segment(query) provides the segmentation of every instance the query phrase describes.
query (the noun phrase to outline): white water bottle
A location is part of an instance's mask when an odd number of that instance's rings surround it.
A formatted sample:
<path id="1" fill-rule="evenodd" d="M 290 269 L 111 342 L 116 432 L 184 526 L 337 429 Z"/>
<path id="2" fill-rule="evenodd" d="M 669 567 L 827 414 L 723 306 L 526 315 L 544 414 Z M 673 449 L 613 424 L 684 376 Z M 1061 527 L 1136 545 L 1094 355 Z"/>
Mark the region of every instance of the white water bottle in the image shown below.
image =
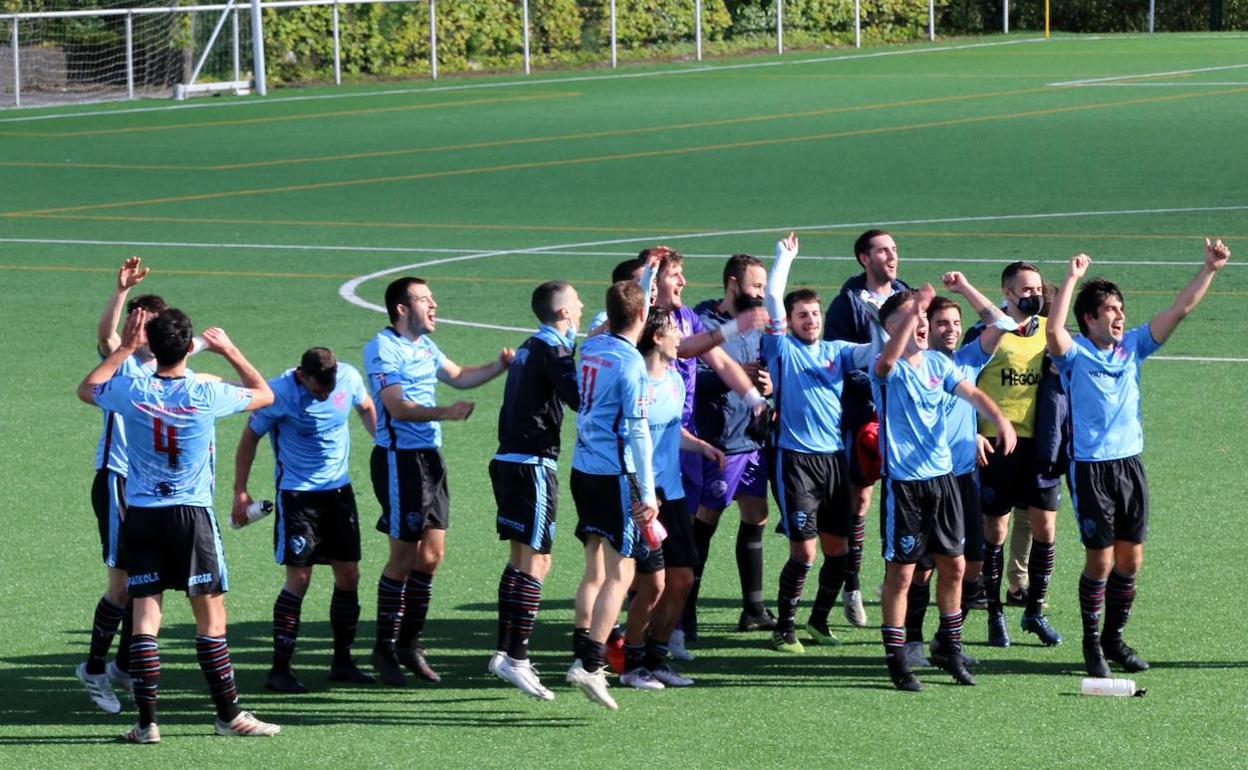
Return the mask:
<path id="1" fill-rule="evenodd" d="M 1127 697 L 1137 695 L 1143 695 L 1144 691 L 1137 691 L 1134 680 L 1127 679 L 1084 677 L 1081 683 L 1081 694 L 1086 695 Z"/>
<path id="2" fill-rule="evenodd" d="M 265 500 L 260 500 L 251 502 L 246 511 L 246 521 L 243 525 L 231 519 L 231 528 L 238 529 L 270 514 L 274 509 L 273 501 Z"/>

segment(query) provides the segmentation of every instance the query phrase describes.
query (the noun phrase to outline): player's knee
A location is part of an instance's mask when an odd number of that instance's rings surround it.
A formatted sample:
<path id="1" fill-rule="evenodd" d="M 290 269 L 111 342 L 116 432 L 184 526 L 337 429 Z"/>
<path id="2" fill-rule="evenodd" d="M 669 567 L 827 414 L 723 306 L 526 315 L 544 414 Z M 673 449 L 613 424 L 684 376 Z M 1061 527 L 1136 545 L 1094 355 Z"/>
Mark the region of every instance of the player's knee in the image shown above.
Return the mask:
<path id="1" fill-rule="evenodd" d="M 669 593 L 677 593 L 683 595 L 687 594 L 691 590 L 694 580 L 694 574 L 692 569 L 686 568 L 675 568 L 667 570 L 665 578 L 665 591 Z"/>
<path id="2" fill-rule="evenodd" d="M 333 564 L 335 587 L 341 590 L 352 590 L 357 588 L 360 580 L 360 572 L 358 563 L 352 562 L 341 562 Z"/>

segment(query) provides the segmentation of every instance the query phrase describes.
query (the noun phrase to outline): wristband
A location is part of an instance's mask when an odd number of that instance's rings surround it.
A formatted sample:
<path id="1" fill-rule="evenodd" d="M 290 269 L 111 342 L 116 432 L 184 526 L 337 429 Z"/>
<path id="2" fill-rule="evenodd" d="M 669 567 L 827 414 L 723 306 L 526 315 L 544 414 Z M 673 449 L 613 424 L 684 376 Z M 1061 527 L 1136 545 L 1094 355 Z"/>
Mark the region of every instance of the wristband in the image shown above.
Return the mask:
<path id="1" fill-rule="evenodd" d="M 765 399 L 756 388 L 751 388 L 745 395 L 743 398 L 747 406 L 751 409 L 758 405 L 767 403 Z"/>
<path id="2" fill-rule="evenodd" d="M 990 325 L 995 328 L 1005 332 L 1014 332 L 1018 330 L 1020 326 L 1019 322 L 1014 321 L 1009 315 L 1002 314 Z"/>

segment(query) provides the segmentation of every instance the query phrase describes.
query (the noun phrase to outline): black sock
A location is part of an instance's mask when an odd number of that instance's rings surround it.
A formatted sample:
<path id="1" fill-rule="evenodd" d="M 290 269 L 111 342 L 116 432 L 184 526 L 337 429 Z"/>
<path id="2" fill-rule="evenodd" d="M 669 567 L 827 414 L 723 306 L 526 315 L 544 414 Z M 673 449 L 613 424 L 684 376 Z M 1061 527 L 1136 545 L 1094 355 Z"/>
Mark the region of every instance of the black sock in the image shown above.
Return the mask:
<path id="1" fill-rule="evenodd" d="M 905 636 L 905 631 L 901 628 L 881 625 L 882 640 L 886 656 L 895 657 L 900 657 L 903 651 Z"/>
<path id="2" fill-rule="evenodd" d="M 110 602 L 106 597 L 101 597 L 96 606 L 94 614 L 91 638 L 86 666 L 87 673 L 94 675 L 104 674 L 106 668 L 106 657 L 117 630 L 123 619 L 124 610 Z"/>
<path id="3" fill-rule="evenodd" d="M 624 671 L 631 671 L 643 666 L 646 653 L 646 646 L 644 642 L 637 644 L 632 644 L 625 641 L 624 650 L 625 658 Z"/>
<path id="4" fill-rule="evenodd" d="M 709 524 L 695 517 L 692 524 L 693 536 L 697 557 L 697 561 L 694 571 L 694 580 L 682 613 L 682 625 L 687 633 L 696 634 L 696 606 L 700 590 L 702 576 L 708 556 L 710 543 L 718 524 Z"/>
<path id="5" fill-rule="evenodd" d="M 195 643 L 197 659 L 208 686 L 211 697 L 216 708 L 218 719 L 224 722 L 231 722 L 241 711 L 237 705 L 237 692 L 234 679 L 234 672 L 230 659 L 226 638 L 197 635 Z"/>
<path id="6" fill-rule="evenodd" d="M 123 671 L 129 672 L 131 649 L 131 644 L 133 633 L 133 600 L 128 600 L 123 612 L 116 655 L 114 661 L 117 667 Z"/>
<path id="7" fill-rule="evenodd" d="M 645 645 L 646 650 L 643 664 L 648 669 L 652 671 L 665 665 L 669 652 L 667 641 L 660 642 L 651 637 L 647 637 Z"/>
<path id="8" fill-rule="evenodd" d="M 277 596 L 273 609 L 273 643 L 274 647 L 273 664 L 274 669 L 288 669 L 293 656 L 300 627 L 301 606 L 303 598 L 283 588 Z"/>
<path id="9" fill-rule="evenodd" d="M 160 672 L 160 660 L 157 639 L 154 635 L 137 634 L 132 637 L 130 657 L 131 667 L 129 671 L 133 681 L 133 696 L 138 712 L 138 722 L 141 727 L 146 727 L 156 722 L 156 711 L 157 695 Z"/>
<path id="10" fill-rule="evenodd" d="M 400 626 L 397 644 L 401 647 L 411 647 L 418 646 L 424 627 L 431 599 L 433 574 L 413 570 L 406 580 L 404 594 L 404 612 Z"/>
<path id="11" fill-rule="evenodd" d="M 779 586 L 777 602 L 777 611 L 778 615 L 777 632 L 783 634 L 794 632 L 796 611 L 807 575 L 813 565 L 790 558 L 783 568 L 779 577 Z"/>
<path id="12" fill-rule="evenodd" d="M 540 606 L 542 582 L 533 576 L 517 571 L 512 594 L 512 606 L 511 631 L 508 650 L 510 657 L 516 660 L 528 659 L 528 648 Z"/>
<path id="13" fill-rule="evenodd" d="M 379 580 L 378 587 L 376 648 L 393 650 L 405 610 L 404 601 L 405 596 L 404 583 L 382 575 Z"/>
<path id="14" fill-rule="evenodd" d="M 1125 626 L 1128 621 L 1135 596 L 1135 576 L 1125 577 L 1114 570 L 1110 575 L 1106 584 L 1105 597 L 1105 608 L 1104 637 L 1109 640 L 1120 639 Z"/>
<path id="15" fill-rule="evenodd" d="M 848 561 L 844 590 L 851 591 L 860 591 L 860 573 L 865 540 L 866 516 L 854 519 L 849 546 Z"/>
<path id="16" fill-rule="evenodd" d="M 1044 599 L 1047 593 L 1053 568 L 1055 550 L 1054 543 L 1044 543 L 1033 539 L 1028 564 L 1028 587 L 1025 614 L 1034 616 L 1042 614 Z"/>
<path id="17" fill-rule="evenodd" d="M 573 632 L 572 639 L 572 651 L 574 659 L 580 659 L 584 663 L 588 654 L 588 647 L 590 640 L 588 628 L 576 627 Z"/>
<path id="18" fill-rule="evenodd" d="M 765 525 L 755 525 L 742 522 L 739 526 L 736 545 L 736 558 L 741 587 L 743 608 L 752 615 L 759 616 L 765 613 L 763 598 L 763 542 Z"/>
<path id="19" fill-rule="evenodd" d="M 495 649 L 501 651 L 509 650 L 511 644 L 512 624 L 512 596 L 519 571 L 509 563 L 505 567 L 501 574 L 498 586 L 498 635 Z"/>
<path id="20" fill-rule="evenodd" d="M 846 578 L 850 560 L 849 554 L 842 554 L 838 556 L 825 556 L 818 577 L 818 590 L 813 606 L 810 621 L 812 625 L 826 627 L 829 613 L 834 606 Z"/>
<path id="21" fill-rule="evenodd" d="M 984 585 L 988 603 L 988 611 L 992 614 L 1000 614 L 1002 610 L 1000 594 L 1004 554 L 1004 544 L 997 544 L 985 543 L 984 560 L 982 574 L 984 578 Z"/>
<path id="22" fill-rule="evenodd" d="M 357 589 L 345 590 L 335 588 L 332 594 L 329 613 L 333 637 L 333 657 L 335 663 L 349 663 L 351 658 L 351 649 L 356 636 L 360 614 Z"/>
<path id="23" fill-rule="evenodd" d="M 908 589 L 905 622 L 906 642 L 920 642 L 924 640 L 923 626 L 926 612 L 930 603 L 931 588 L 930 581 L 921 582 L 915 577 L 911 582 Z"/>
<path id="24" fill-rule="evenodd" d="M 583 645 L 583 654 L 582 663 L 586 671 L 595 672 L 603 668 L 605 664 L 605 644 L 592 640 L 587 635 Z"/>
<path id="25" fill-rule="evenodd" d="M 1105 602 L 1107 581 L 1101 580 L 1095 580 L 1082 573 L 1079 582 L 1079 599 L 1084 639 L 1098 638 L 1100 633 L 1100 621 Z"/>

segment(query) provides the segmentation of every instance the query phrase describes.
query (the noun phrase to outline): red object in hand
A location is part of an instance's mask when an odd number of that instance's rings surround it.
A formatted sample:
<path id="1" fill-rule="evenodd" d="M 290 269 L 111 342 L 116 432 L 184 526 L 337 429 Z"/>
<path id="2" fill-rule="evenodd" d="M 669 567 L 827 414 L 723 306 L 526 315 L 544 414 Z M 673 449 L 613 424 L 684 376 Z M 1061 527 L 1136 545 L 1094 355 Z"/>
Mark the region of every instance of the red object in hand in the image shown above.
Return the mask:
<path id="1" fill-rule="evenodd" d="M 641 526 L 642 536 L 646 545 L 649 550 L 654 551 L 658 550 L 668 534 L 665 528 L 657 518 Z"/>

